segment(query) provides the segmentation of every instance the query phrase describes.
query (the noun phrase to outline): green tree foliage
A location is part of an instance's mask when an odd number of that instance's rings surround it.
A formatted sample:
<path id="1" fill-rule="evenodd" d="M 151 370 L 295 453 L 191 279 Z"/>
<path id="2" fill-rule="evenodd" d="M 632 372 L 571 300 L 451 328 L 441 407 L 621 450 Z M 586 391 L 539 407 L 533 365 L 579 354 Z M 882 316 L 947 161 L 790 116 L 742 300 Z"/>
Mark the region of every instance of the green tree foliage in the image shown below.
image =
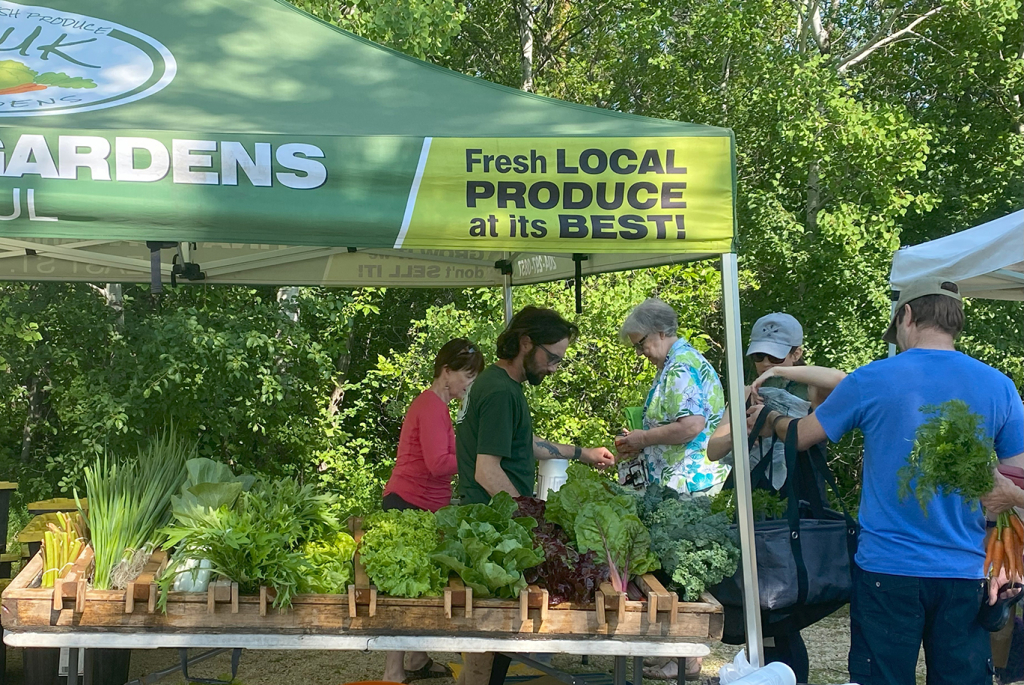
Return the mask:
<path id="1" fill-rule="evenodd" d="M 803 321 L 810 360 L 849 370 L 886 354 L 880 338 L 889 311 L 887 275 L 893 249 L 946 235 L 1022 207 L 1024 152 L 1024 27 L 1019 0 L 857 0 L 846 2 L 747 0 L 496 0 L 482 4 L 446 0 L 293 0 L 297 6 L 324 20 L 405 53 L 505 85 L 617 111 L 731 127 L 737 134 L 739 240 L 744 328 L 767 311 L 785 310 Z M 403 411 L 429 381 L 433 354 L 449 338 L 465 334 L 490 353 L 502 319 L 498 291 L 298 290 L 282 304 L 275 289 L 183 286 L 153 306 L 143 288 L 126 288 L 122 305 L 89 285 L 0 285 L 0 466 L 10 465 L 27 493 L 68 487 L 103 446 L 132 453 L 140 439 L 169 418 L 200 439 L 200 453 L 256 471 L 293 474 L 346 494 L 348 508 L 372 508 L 391 467 Z M 615 340 L 627 310 L 648 295 L 659 295 L 679 309 L 683 332 L 723 372 L 719 281 L 712 262 L 584 279 L 584 313 L 576 316 L 569 282 L 517 288 L 514 304 L 552 306 L 579 323 L 582 333 L 562 370 L 529 393 L 538 432 L 553 439 L 607 445 L 622 422 L 621 407 L 640 404 L 653 370 Z M 1024 388 L 1024 320 L 1021 303 L 969 301 L 961 349 L 1005 371 Z M 858 481 L 860 447 L 852 437 L 832 451 L 839 477 L 850 489 Z"/>

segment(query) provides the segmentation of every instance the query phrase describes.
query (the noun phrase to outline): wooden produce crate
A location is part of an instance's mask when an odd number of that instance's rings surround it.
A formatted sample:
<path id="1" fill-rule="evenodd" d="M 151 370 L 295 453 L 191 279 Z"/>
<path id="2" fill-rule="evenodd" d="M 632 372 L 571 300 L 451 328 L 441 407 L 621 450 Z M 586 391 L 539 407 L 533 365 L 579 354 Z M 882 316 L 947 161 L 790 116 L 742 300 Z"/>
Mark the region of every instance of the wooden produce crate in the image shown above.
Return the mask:
<path id="1" fill-rule="evenodd" d="M 238 632 L 299 634 L 482 635 L 509 634 L 546 636 L 585 635 L 640 639 L 682 639 L 704 642 L 721 638 L 723 624 L 722 606 L 707 593 L 698 603 L 682 602 L 649 574 L 635 580 L 634 599 L 604 584 L 593 605 L 581 606 L 565 603 L 548 607 L 548 591 L 535 587 L 526 588 L 517 600 L 479 599 L 453 575 L 441 597 L 412 599 L 384 596 L 370 585 L 357 560 L 356 579 L 346 595 L 295 595 L 290 609 L 272 608 L 273 592 L 263 587 L 259 595 L 241 596 L 236 583 L 214 580 L 206 593 L 169 593 L 166 614 L 157 609 L 158 590 L 155 581 L 166 558 L 156 553 L 141 576 L 125 590 L 95 591 L 82 581 L 91 562 L 91 548 L 87 548 L 74 567 L 52 590 L 38 587 L 43 565 L 42 555 L 35 555 L 2 594 L 2 623 L 5 630 L 59 631 L 81 627 L 130 632 Z"/>

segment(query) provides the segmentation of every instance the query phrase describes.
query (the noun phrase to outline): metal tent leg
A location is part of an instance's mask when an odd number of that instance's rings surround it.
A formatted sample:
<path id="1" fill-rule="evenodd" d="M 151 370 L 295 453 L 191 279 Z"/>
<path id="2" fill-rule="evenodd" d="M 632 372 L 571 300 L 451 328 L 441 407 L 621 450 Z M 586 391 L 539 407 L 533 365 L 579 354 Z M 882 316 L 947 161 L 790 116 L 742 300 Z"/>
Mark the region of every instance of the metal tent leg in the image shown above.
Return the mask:
<path id="1" fill-rule="evenodd" d="M 744 612 L 748 660 L 756 668 L 763 666 L 763 649 L 753 521 L 751 502 L 751 485 L 746 430 L 736 428 L 746 426 L 742 349 L 737 256 L 733 253 L 722 254 L 721 265 L 724 305 L 728 383 L 728 401 L 731 425 L 735 428 L 731 433 L 734 459 L 733 463 L 742 466 L 734 469 L 737 507 L 737 519 L 742 555 L 740 563 L 743 571 L 744 597 Z"/>

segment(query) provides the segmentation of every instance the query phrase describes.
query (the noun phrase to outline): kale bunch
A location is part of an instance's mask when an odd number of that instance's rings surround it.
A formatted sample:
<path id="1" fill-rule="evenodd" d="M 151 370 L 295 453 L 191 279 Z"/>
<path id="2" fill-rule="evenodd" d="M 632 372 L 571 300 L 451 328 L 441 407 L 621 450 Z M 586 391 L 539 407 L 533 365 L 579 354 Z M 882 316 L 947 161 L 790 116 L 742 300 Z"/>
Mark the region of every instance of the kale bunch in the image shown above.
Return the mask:
<path id="1" fill-rule="evenodd" d="M 646 493 L 651 498 L 639 506 L 645 513 L 644 522 L 650 530 L 651 548 L 660 560 L 663 568 L 687 601 L 698 601 L 703 591 L 735 573 L 740 557 L 737 534 L 730 526 L 730 519 L 723 513 L 712 514 L 710 499 L 703 497 L 681 499 L 672 489 L 663 488 L 661 492 Z M 662 501 L 655 505 L 653 499 L 662 495 Z"/>

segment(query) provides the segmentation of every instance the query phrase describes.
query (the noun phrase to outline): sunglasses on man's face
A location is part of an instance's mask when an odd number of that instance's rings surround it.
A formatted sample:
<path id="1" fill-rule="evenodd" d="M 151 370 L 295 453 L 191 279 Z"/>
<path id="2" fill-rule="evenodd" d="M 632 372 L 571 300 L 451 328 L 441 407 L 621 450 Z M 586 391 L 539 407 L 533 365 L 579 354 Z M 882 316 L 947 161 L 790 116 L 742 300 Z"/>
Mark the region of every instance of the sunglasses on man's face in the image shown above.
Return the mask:
<path id="1" fill-rule="evenodd" d="M 756 363 L 762 363 L 766 359 L 774 364 L 782 364 L 785 360 L 785 358 L 779 358 L 769 355 L 765 353 L 755 353 L 750 355 L 751 359 Z"/>
<path id="2" fill-rule="evenodd" d="M 549 366 L 557 367 L 564 362 L 564 357 L 558 355 L 548 350 L 548 348 L 541 344 L 537 344 L 536 346 L 545 352 Z"/>

